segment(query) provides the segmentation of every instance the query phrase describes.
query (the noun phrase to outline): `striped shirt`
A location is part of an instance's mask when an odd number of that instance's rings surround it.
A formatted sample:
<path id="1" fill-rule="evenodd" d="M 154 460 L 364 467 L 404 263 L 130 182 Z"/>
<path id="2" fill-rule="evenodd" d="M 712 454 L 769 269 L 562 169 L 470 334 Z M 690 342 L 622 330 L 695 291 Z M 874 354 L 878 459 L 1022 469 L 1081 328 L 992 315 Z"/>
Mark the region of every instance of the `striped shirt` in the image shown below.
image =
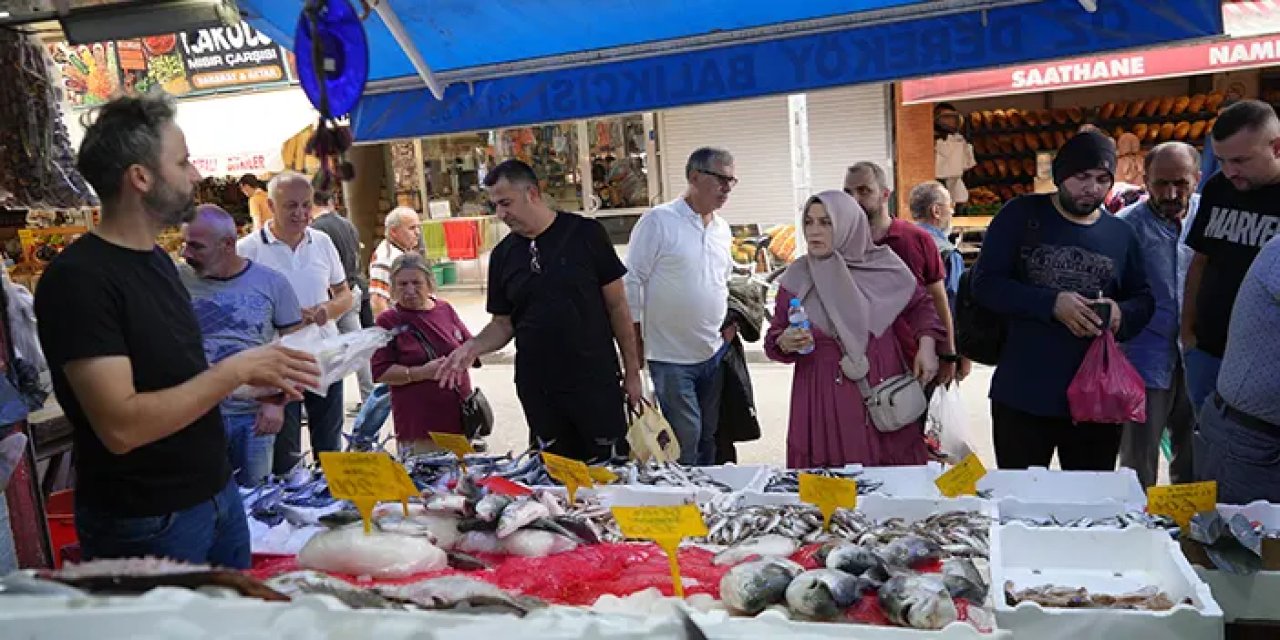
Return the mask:
<path id="1" fill-rule="evenodd" d="M 404 252 L 396 246 L 388 239 L 384 239 L 379 244 L 371 257 L 369 285 L 371 295 L 379 296 L 387 301 L 391 301 L 391 267 L 396 258 L 400 257 Z"/>

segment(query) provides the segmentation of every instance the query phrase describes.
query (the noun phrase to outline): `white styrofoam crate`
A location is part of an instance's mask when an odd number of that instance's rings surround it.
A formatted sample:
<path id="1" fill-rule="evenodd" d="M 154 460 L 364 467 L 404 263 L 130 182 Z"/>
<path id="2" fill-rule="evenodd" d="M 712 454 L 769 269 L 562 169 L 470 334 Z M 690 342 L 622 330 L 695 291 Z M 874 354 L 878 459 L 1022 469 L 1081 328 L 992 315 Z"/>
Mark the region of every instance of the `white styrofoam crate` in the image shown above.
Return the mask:
<path id="1" fill-rule="evenodd" d="M 1060 522 L 1068 522 L 1086 518 L 1101 520 L 1119 516 L 1132 510 L 1119 501 L 1109 499 L 1092 503 L 1061 503 L 1034 501 L 1027 501 L 1010 497 L 995 501 L 1001 519 L 1018 518 L 1036 519 L 1053 518 Z"/>
<path id="2" fill-rule="evenodd" d="M 1215 598 L 1221 607 L 1226 621 L 1255 620 L 1280 621 L 1280 571 L 1262 571 L 1250 576 L 1239 576 L 1196 565 L 1195 569 L 1198 575 L 1208 583 Z M 1261 501 L 1256 501 L 1246 505 L 1219 504 L 1216 508 L 1225 519 L 1239 513 L 1271 530 L 1280 530 L 1280 505 Z"/>
<path id="3" fill-rule="evenodd" d="M 943 466 L 936 462 L 929 462 L 924 465 L 873 467 L 864 467 L 859 464 L 848 465 L 841 470 L 862 472 L 860 479 L 865 478 L 880 483 L 880 487 L 868 495 L 877 495 L 901 498 L 942 498 L 935 482 L 943 472 Z M 758 491 L 752 493 L 760 493 L 759 504 L 792 504 L 801 502 L 797 493 L 764 493 L 764 489 L 770 478 L 769 473 L 765 473 L 761 478 Z"/>
<path id="4" fill-rule="evenodd" d="M 1123 529 L 1073 529 L 1054 527 L 1031 528 L 1018 524 L 995 526 L 992 541 L 991 566 L 997 626 L 1013 632 L 1015 636 L 1045 640 L 1091 639 L 1096 640 L 1177 639 L 1215 640 L 1223 638 L 1223 613 L 1211 593 L 1182 554 L 1176 542 L 1166 532 L 1134 527 Z M 1092 593 L 1120 594 L 1153 584 L 1177 602 L 1190 597 L 1192 604 L 1179 604 L 1171 610 L 1159 612 L 1089 609 L 1047 608 L 1027 601 L 1010 607 L 1002 594 L 1007 580 L 1012 582 L 1015 590 L 1047 584 L 1085 587 Z"/>
<path id="5" fill-rule="evenodd" d="M 1041 467 L 1034 467 L 1024 470 L 989 470 L 977 484 L 979 491 L 990 491 L 992 499 L 1014 498 L 1026 504 L 1080 504 L 1117 502 L 1127 508 L 1142 510 L 1146 505 L 1146 497 L 1134 471 L 1125 467 L 1107 472 L 1070 471 L 1051 470 Z"/>

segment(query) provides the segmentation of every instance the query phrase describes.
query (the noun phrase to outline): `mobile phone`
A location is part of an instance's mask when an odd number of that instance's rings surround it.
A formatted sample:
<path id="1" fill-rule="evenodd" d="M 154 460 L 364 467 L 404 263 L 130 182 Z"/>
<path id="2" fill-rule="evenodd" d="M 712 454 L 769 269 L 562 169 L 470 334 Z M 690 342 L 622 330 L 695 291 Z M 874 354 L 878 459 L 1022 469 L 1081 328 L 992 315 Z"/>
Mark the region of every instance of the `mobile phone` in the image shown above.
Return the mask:
<path id="1" fill-rule="evenodd" d="M 1109 302 L 1094 302 L 1089 305 L 1101 321 L 1100 329 L 1108 329 L 1110 325 L 1112 306 Z"/>

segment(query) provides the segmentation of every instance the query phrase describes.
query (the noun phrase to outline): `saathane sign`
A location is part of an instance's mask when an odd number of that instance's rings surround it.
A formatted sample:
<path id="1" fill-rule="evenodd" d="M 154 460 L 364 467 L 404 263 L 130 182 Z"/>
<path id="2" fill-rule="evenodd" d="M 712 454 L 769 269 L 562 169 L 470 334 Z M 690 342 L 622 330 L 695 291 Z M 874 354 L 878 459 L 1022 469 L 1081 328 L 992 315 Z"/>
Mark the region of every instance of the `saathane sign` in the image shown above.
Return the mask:
<path id="1" fill-rule="evenodd" d="M 1084 13 L 1076 0 L 1046 0 L 1036 3 L 939 16 L 704 49 L 681 51 L 651 57 L 543 71 L 449 86 L 442 101 L 433 98 L 422 88 L 364 96 L 352 118 L 357 140 L 368 141 L 568 120 L 614 113 L 626 113 L 912 77 L 1104 50 L 1116 50 L 1220 34 L 1221 10 L 1216 0 L 1137 0 L 1100 2 L 1096 13 Z M 1117 55 L 1117 64 L 1054 71 L 1072 78 L 1135 73 L 1135 63 Z M 1010 80 L 1003 73 L 995 83 L 1007 92 Z"/>
<path id="2" fill-rule="evenodd" d="M 1071 59 L 1045 63 L 954 74 L 907 81 L 902 84 L 904 103 L 930 102 L 1093 86 L 1268 66 L 1280 63 L 1280 35 L 1273 35 L 1132 52 L 1118 55 Z"/>

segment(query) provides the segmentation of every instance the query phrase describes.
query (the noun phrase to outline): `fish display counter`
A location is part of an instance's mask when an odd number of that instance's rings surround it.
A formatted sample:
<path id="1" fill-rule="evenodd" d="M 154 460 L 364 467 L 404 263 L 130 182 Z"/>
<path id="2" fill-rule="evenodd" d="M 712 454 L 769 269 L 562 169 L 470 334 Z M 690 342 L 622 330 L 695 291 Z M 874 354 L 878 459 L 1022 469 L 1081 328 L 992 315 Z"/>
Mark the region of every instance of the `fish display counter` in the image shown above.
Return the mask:
<path id="1" fill-rule="evenodd" d="M 1187 538 L 1199 540 L 1232 567 L 1252 566 L 1223 535 L 1249 552 L 1268 534 L 1246 535 L 1243 524 L 1273 518 L 1256 507 L 1244 514 L 1221 510 L 1221 523 L 1201 513 L 1182 531 L 1167 518 L 1144 513 L 1123 473 L 1094 475 L 1031 469 L 1036 481 L 1010 475 L 977 485 L 976 495 L 945 499 L 936 490 L 942 467 L 816 470 L 821 476 L 859 481 L 856 506 L 823 510 L 800 499 L 797 473 L 758 467 L 700 469 L 619 461 L 593 465 L 594 487 L 578 488 L 574 499 L 550 477 L 537 449 L 517 456 L 467 455 L 465 471 L 452 456 L 418 456 L 400 461 L 420 493 L 406 503 L 385 501 L 372 510 L 368 531 L 352 504 L 332 499 L 323 472 L 303 469 L 243 494 L 254 537 L 255 567 L 242 573 L 145 561 L 70 566 L 71 573 L 13 576 L 0 580 L 0 594 L 78 590 L 45 596 L 83 603 L 60 610 L 13 606 L 19 596 L 0 597 L 0 620 L 18 616 L 34 630 L 40 617 L 83 617 L 97 640 L 113 637 L 92 621 L 114 607 L 174 606 L 174 620 L 204 619 L 181 608 L 251 610 L 231 623 L 229 614 L 208 614 L 212 626 L 166 637 L 253 637 L 263 629 L 278 637 L 365 637 L 417 632 L 407 637 L 456 637 L 462 633 L 517 632 L 524 638 L 734 637 L 873 638 L 1222 638 L 1226 616 L 1206 578 L 1188 563 Z M 613 507 L 691 504 L 702 530 L 685 536 L 675 555 L 679 583 L 662 545 L 631 537 Z M 282 625 L 309 622 L 326 631 L 284 634 Z M 135 593 L 131 599 L 97 594 Z M 1076 479 L 1080 492 L 1064 491 Z"/>

